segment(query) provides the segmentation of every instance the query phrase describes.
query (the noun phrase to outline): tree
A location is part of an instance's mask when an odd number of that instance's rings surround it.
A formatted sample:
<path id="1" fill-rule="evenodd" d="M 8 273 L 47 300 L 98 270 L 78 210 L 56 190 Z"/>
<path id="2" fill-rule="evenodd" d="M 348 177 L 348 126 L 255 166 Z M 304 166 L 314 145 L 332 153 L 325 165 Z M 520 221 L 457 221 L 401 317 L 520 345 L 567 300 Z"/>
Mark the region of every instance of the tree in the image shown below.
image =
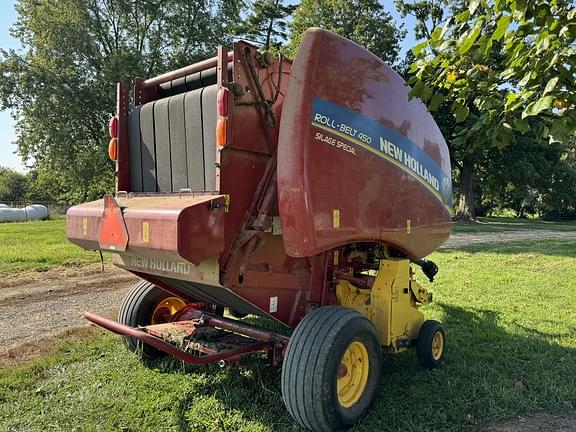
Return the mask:
<path id="1" fill-rule="evenodd" d="M 11 202 L 24 200 L 28 189 L 28 181 L 25 175 L 17 172 L 9 168 L 0 166 L 0 201 Z"/>
<path id="2" fill-rule="evenodd" d="M 476 219 L 474 203 L 480 198 L 478 189 L 474 182 L 478 162 L 484 158 L 485 147 L 480 146 L 471 148 L 457 139 L 455 139 L 455 135 L 464 129 L 473 127 L 474 117 L 470 118 L 463 122 L 457 123 L 454 115 L 451 110 L 452 101 L 445 89 L 437 89 L 434 95 L 432 88 L 427 88 L 419 97 L 427 104 L 443 134 L 447 142 L 450 152 L 452 166 L 458 170 L 453 173 L 456 182 L 454 191 L 458 197 L 456 204 L 456 218 L 467 221 Z M 396 5 L 402 16 L 411 15 L 416 19 L 415 30 L 417 39 L 428 39 L 449 20 L 451 16 L 456 15 L 467 8 L 458 0 L 416 0 L 412 1 L 396 0 Z M 414 85 L 413 93 L 418 93 L 423 86 L 415 77 L 415 63 L 419 45 L 407 54 L 405 63 L 411 63 L 403 75 L 406 81 Z"/>
<path id="3" fill-rule="evenodd" d="M 410 82 L 413 86 L 413 94 L 429 104 L 431 110 L 447 101 L 458 125 L 450 141 L 452 146 L 461 149 L 459 216 L 464 219 L 474 219 L 474 172 L 478 154 L 491 147 L 503 148 L 513 141 L 515 135 L 528 133 L 552 142 L 569 140 L 576 126 L 574 82 L 576 78 L 575 67 L 576 8 L 569 0 L 538 1 L 508 0 L 467 1 L 465 9 L 462 2 L 450 2 L 452 14 L 439 26 L 429 32 L 429 38 L 412 49 L 417 59 L 410 70 L 414 75 Z M 538 121 L 530 123 L 530 117 L 535 117 Z"/>
<path id="4" fill-rule="evenodd" d="M 414 29 L 416 40 L 429 39 L 433 31 L 443 23 L 444 18 L 451 6 L 456 6 L 454 0 L 415 0 L 411 1 L 403 0 L 395 0 L 396 7 L 403 17 L 410 15 L 416 19 Z"/>
<path id="5" fill-rule="evenodd" d="M 251 40 L 262 45 L 266 49 L 274 48 L 278 49 L 281 45 L 281 41 L 286 39 L 287 35 L 286 31 L 287 25 L 286 18 L 290 16 L 296 7 L 295 5 L 284 6 L 282 0 L 255 0 L 252 6 L 252 10 L 244 22 L 238 27 L 237 32 Z"/>
<path id="6" fill-rule="evenodd" d="M 290 43 L 287 49 L 287 55 L 294 57 L 305 29 L 315 26 L 324 28 L 352 40 L 366 48 L 389 64 L 395 63 L 398 57 L 399 45 L 405 34 L 402 26 L 395 23 L 392 17 L 377 0 L 302 0 L 294 13 L 294 17 L 290 27 Z"/>
<path id="7" fill-rule="evenodd" d="M 239 20 L 240 2 L 231 0 L 180 1 L 176 0 L 20 0 L 17 4 L 18 20 L 10 32 L 23 44 L 24 50 L 0 50 L 0 109 L 11 109 L 17 121 L 17 146 L 22 159 L 33 161 L 33 167 L 39 170 L 52 170 L 62 178 L 72 200 L 94 199 L 113 188 L 113 163 L 107 159 L 107 121 L 115 110 L 115 83 L 120 80 L 129 81 L 137 76 L 146 77 L 214 55 L 216 45 L 231 42 L 226 33 L 227 26 Z"/>
<path id="8" fill-rule="evenodd" d="M 566 154 L 566 146 L 557 142 L 550 144 L 546 141 L 538 137 L 516 134 L 513 141 L 507 146 L 501 150 L 494 148 L 489 149 L 479 171 L 484 191 L 484 202 L 489 201 L 496 207 L 503 209 L 513 209 L 518 217 L 523 217 L 526 212 L 535 213 L 550 209 L 548 204 L 543 203 L 543 198 L 552 188 L 552 182 Z"/>
<path id="9" fill-rule="evenodd" d="M 574 143 L 572 143 L 562 156 L 548 180 L 546 189 L 542 191 L 541 198 L 541 208 L 540 213 L 545 219 L 556 220 L 564 218 L 576 219 L 576 195 L 574 191 L 576 183 L 576 153 Z"/>

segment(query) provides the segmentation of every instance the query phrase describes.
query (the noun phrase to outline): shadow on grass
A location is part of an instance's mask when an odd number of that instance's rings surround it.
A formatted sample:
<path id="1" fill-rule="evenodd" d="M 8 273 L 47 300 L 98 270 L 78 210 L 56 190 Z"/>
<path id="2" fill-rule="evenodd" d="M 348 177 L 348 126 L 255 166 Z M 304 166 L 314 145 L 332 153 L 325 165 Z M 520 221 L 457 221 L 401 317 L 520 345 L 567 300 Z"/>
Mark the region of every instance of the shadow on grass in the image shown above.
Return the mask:
<path id="1" fill-rule="evenodd" d="M 558 256 L 576 258 L 576 239 L 549 239 L 547 240 L 522 241 L 505 243 L 485 243 L 471 244 L 464 246 L 447 247 L 438 250 L 434 253 L 442 254 L 451 253 L 455 251 L 460 251 L 473 254 L 478 253 L 491 253 L 508 255 L 519 254 L 526 254 L 531 253 L 546 256 Z"/>
<path id="2" fill-rule="evenodd" d="M 382 374 L 382 382 L 376 402 L 369 414 L 353 431 L 476 431 L 487 422 L 535 411 L 575 413 L 576 404 L 576 350 L 561 345 L 563 339 L 567 340 L 574 337 L 575 328 L 564 334 L 550 334 L 509 323 L 500 323 L 498 311 L 478 309 L 466 309 L 447 304 L 439 304 L 444 313 L 444 323 L 448 336 L 448 348 L 445 365 L 439 369 L 431 371 L 420 369 L 414 351 L 386 357 Z M 226 412 L 239 413 L 243 418 L 275 431 L 298 431 L 284 408 L 280 391 L 280 369 L 269 367 L 262 357 L 253 356 L 242 363 L 241 369 L 187 368 L 188 373 L 203 374 L 205 379 L 194 387 L 194 393 L 182 400 L 177 409 L 181 431 L 201 430 L 195 420 L 201 415 L 206 416 L 205 408 L 197 406 L 199 398 L 215 399 L 226 408 Z M 164 366 L 163 371 L 170 371 L 170 367 Z"/>
<path id="3" fill-rule="evenodd" d="M 498 217 L 494 218 L 490 217 L 481 217 L 475 222 L 470 223 L 455 221 L 452 226 L 455 233 L 499 232 L 503 231 L 526 230 L 542 230 L 565 231 L 576 231 L 576 221 L 546 221 L 539 219 L 525 219 Z"/>

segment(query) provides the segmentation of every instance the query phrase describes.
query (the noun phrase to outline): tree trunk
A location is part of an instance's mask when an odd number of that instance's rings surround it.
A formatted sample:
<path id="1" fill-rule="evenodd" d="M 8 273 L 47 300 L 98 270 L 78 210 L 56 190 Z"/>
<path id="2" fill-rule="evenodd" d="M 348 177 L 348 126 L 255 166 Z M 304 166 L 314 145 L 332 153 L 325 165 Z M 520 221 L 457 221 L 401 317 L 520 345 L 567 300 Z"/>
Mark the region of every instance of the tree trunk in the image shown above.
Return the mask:
<path id="1" fill-rule="evenodd" d="M 474 175 L 474 160 L 471 158 L 465 158 L 462 163 L 462 168 L 460 174 L 460 188 L 458 205 L 456 213 L 456 220 L 463 222 L 470 222 L 475 221 L 476 217 L 475 210 L 474 187 L 473 177 Z"/>

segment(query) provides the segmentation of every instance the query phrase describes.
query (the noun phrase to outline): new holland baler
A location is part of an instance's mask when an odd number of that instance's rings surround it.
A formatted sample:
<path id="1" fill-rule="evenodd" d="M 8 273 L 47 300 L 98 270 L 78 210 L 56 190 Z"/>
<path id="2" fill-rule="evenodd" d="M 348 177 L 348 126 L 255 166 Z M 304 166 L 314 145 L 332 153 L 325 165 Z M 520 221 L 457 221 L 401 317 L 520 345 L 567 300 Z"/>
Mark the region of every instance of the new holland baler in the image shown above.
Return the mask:
<path id="1" fill-rule="evenodd" d="M 117 85 L 117 113 L 110 123 L 110 156 L 116 161 L 117 191 L 101 200 L 72 207 L 67 214 L 67 237 L 82 248 L 114 252 L 115 264 L 143 279 L 126 294 L 117 322 L 86 312 L 87 319 L 122 336 L 127 348 L 148 361 L 166 353 L 192 364 L 236 365 L 247 353 L 264 352 L 272 365 L 282 365 L 282 395 L 289 413 L 304 427 L 318 432 L 349 427 L 366 413 L 380 384 L 382 351 L 395 353 L 414 347 L 422 367 L 434 368 L 443 361 L 446 335 L 438 322 L 424 319 L 417 306 L 431 302 L 432 296 L 416 280 L 412 267 L 420 267 L 431 281 L 438 268 L 425 258 L 450 236 L 451 172 L 448 150 L 440 131 L 422 103 L 409 97 L 409 88 L 391 68 L 357 44 L 322 29 L 308 29 L 293 62 L 259 50 L 244 42 L 236 43 L 231 51 L 220 48 L 216 57 L 149 79 L 136 79 L 132 99 L 124 82 Z M 284 331 L 269 331 L 241 319 L 249 313 L 276 321 Z"/>

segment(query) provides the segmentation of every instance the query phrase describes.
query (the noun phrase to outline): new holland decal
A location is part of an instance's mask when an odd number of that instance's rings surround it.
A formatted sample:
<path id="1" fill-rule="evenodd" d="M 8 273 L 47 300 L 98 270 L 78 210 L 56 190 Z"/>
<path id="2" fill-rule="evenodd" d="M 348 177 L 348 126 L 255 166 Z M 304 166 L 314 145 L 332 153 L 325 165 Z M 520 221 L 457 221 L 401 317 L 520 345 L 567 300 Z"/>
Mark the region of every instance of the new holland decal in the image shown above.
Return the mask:
<path id="1" fill-rule="evenodd" d="M 314 139 L 348 153 L 352 155 L 356 155 L 357 150 L 353 143 L 386 160 L 401 169 L 423 185 L 448 207 L 452 207 L 452 198 L 451 179 L 430 156 L 407 137 L 369 117 L 336 104 L 320 99 L 314 99 L 312 109 L 312 125 L 317 129 L 314 133 Z"/>

